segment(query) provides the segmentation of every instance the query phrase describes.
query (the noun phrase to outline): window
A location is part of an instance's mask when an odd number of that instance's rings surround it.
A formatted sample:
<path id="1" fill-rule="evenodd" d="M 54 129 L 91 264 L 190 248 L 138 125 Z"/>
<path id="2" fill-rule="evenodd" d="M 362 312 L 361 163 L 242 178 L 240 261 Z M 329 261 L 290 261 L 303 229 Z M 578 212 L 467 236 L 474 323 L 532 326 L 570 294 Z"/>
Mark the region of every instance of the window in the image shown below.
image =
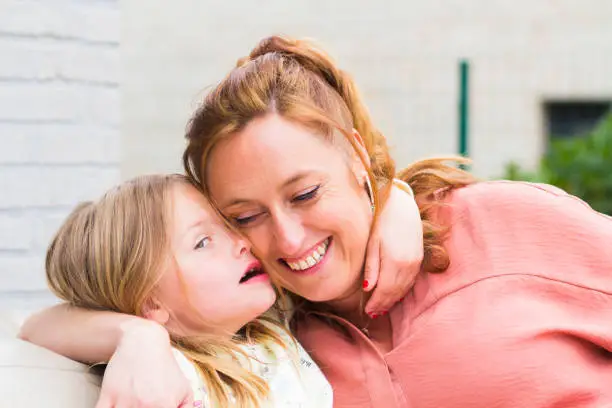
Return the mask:
<path id="1" fill-rule="evenodd" d="M 583 135 L 592 130 L 603 117 L 608 113 L 612 112 L 612 101 L 549 101 L 544 104 L 547 128 L 547 136 L 553 139 L 560 138 L 565 138 Z"/>

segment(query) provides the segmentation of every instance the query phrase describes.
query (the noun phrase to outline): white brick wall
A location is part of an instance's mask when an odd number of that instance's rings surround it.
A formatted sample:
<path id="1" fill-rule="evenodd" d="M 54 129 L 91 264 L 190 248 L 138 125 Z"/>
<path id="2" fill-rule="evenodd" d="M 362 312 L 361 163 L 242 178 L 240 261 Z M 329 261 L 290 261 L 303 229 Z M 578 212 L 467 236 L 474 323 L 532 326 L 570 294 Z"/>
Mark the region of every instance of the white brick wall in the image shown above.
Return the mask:
<path id="1" fill-rule="evenodd" d="M 119 52 L 120 14 L 118 0 L 1 0 L 0 5 L 0 307 L 35 308 L 53 301 L 46 288 L 43 266 L 46 248 L 52 235 L 77 202 L 95 197 L 120 179 L 120 56 Z"/>

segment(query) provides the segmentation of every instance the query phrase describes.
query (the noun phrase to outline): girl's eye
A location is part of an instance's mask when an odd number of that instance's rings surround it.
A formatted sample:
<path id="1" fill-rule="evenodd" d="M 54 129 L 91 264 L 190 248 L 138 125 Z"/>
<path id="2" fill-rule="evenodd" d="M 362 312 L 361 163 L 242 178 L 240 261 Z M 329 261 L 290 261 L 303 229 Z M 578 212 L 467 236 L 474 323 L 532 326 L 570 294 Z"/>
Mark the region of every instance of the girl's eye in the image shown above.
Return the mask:
<path id="1" fill-rule="evenodd" d="M 207 247 L 210 242 L 210 237 L 205 237 L 201 239 L 200 239 L 195 246 L 194 249 L 201 249 Z"/>
<path id="2" fill-rule="evenodd" d="M 315 197 L 316 197 L 317 194 L 320 188 L 320 184 L 309 189 L 305 192 L 296 196 L 291 200 L 294 202 L 300 202 L 307 201 Z"/>

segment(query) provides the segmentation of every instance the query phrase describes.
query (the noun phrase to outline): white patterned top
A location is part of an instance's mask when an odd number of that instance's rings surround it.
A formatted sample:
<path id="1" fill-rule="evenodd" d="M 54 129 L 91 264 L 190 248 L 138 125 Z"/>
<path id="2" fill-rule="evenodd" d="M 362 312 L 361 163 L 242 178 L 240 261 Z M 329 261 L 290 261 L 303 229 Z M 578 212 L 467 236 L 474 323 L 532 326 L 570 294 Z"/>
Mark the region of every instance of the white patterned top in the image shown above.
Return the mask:
<path id="1" fill-rule="evenodd" d="M 331 386 L 328 382 L 319 368 L 298 342 L 298 348 L 299 364 L 297 364 L 290 354 L 276 346 L 271 346 L 275 353 L 271 352 L 269 347 L 262 345 L 254 345 L 246 347 L 247 353 L 254 358 L 250 360 L 251 370 L 267 381 L 270 388 L 270 395 L 268 400 L 263 403 L 262 407 L 273 408 L 331 408 L 333 404 L 333 395 Z M 192 384 L 195 401 L 194 407 L 201 408 L 209 407 L 205 386 L 194 365 L 179 351 L 175 349 L 174 352 L 180 367 Z M 282 333 L 283 338 L 287 340 L 287 335 Z"/>

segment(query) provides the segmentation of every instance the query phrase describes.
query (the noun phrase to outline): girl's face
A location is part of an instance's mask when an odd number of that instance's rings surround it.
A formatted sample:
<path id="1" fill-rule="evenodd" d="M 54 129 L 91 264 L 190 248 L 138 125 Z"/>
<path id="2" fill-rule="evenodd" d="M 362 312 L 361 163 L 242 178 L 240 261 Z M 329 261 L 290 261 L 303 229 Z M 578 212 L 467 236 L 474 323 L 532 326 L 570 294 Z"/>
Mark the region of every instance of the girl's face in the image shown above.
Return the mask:
<path id="1" fill-rule="evenodd" d="M 276 266 L 274 270 L 283 286 L 295 293 L 312 301 L 325 302 L 347 298 L 361 289 L 361 275 L 372 216 L 369 199 L 364 185 L 366 174 L 360 161 L 322 137 L 277 115 L 270 115 L 254 120 L 242 131 L 218 143 L 212 151 L 207 164 L 205 179 L 211 195 L 225 216 L 229 219 L 250 239 L 256 251 L 266 262 Z"/>
<path id="2" fill-rule="evenodd" d="M 182 183 L 173 186 L 169 208 L 169 241 L 173 258 L 158 284 L 155 295 L 162 309 L 167 311 L 166 325 L 179 332 L 194 334 L 213 331 L 223 333 L 234 333 L 243 326 L 269 309 L 275 301 L 276 295 L 268 276 L 262 269 L 260 262 L 252 256 L 248 242 L 229 230 L 210 206 L 205 197 L 193 187 Z"/>

